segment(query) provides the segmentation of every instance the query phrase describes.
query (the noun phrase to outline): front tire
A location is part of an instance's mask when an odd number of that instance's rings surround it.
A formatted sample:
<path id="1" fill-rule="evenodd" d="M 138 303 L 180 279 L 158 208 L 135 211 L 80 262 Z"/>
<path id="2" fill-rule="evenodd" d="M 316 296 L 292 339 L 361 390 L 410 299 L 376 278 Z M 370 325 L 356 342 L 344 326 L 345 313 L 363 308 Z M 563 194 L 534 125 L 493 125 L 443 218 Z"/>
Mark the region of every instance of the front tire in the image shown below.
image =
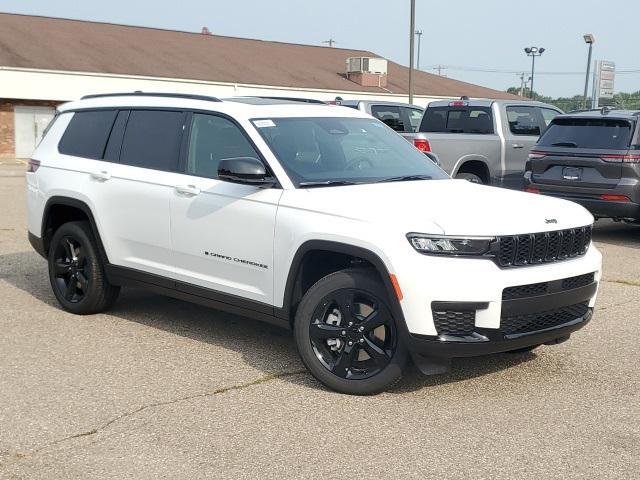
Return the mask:
<path id="1" fill-rule="evenodd" d="M 294 332 L 297 349 L 304 364 L 313 376 L 327 387 L 342 393 L 361 395 L 376 394 L 388 388 L 400 379 L 408 356 L 406 348 L 399 337 L 399 330 L 392 315 L 386 291 L 374 271 L 362 269 L 349 269 L 333 273 L 321 279 L 307 291 L 297 309 L 294 325 Z"/>
<path id="2" fill-rule="evenodd" d="M 107 280 L 96 241 L 93 235 L 89 223 L 82 221 L 75 221 L 64 224 L 57 229 L 52 238 L 48 254 L 49 276 L 51 285 L 55 296 L 62 307 L 69 312 L 80 315 L 87 315 L 101 312 L 109 308 L 115 301 L 119 293 L 119 287 L 111 285 Z"/>

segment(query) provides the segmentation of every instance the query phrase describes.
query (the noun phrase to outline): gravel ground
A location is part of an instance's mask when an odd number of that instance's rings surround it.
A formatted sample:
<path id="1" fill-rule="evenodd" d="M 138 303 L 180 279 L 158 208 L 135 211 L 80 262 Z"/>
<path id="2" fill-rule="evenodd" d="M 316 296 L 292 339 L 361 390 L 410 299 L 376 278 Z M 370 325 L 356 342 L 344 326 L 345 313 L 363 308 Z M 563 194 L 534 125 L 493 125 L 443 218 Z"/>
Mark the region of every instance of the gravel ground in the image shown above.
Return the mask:
<path id="1" fill-rule="evenodd" d="M 112 312 L 88 317 L 74 317 L 58 308 L 47 281 L 46 264 L 28 245 L 25 232 L 24 179 L 16 165 L 1 165 L 0 176 L 0 478 L 16 479 L 199 478 L 333 478 L 350 475 L 366 478 L 444 478 L 467 479 L 581 478 L 632 479 L 640 473 L 640 346 L 640 228 L 599 221 L 594 239 L 605 255 L 605 272 L 594 321 L 563 345 L 540 348 L 533 353 L 456 360 L 450 374 L 425 378 L 412 368 L 395 390 L 373 397 L 350 397 L 327 391 L 303 370 L 289 333 L 252 321 L 137 290 L 125 290 Z"/>

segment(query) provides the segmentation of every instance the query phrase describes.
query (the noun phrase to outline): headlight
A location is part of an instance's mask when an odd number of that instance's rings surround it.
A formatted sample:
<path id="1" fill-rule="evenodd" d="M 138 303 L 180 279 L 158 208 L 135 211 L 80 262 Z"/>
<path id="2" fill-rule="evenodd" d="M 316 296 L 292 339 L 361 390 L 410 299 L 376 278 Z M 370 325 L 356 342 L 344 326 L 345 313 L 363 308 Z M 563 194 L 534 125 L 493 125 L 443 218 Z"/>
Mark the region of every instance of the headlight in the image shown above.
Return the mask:
<path id="1" fill-rule="evenodd" d="M 448 255 L 471 255 L 480 256 L 486 254 L 490 249 L 491 242 L 495 240 L 493 237 L 456 237 L 436 236 L 411 233 L 407 235 L 407 237 L 412 246 L 419 252 L 425 254 Z"/>

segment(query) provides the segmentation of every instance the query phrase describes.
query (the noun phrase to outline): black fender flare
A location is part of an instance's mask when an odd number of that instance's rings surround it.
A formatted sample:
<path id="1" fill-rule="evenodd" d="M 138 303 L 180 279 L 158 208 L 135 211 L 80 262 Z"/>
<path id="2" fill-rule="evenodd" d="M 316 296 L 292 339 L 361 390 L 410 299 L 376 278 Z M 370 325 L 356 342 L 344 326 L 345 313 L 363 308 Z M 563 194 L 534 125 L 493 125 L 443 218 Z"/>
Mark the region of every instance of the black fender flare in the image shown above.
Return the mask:
<path id="1" fill-rule="evenodd" d="M 286 283 L 282 308 L 275 308 L 275 315 L 286 320 L 291 320 L 291 305 L 296 281 L 303 258 L 309 251 L 319 250 L 349 255 L 363 259 L 373 265 L 383 282 L 394 317 L 397 321 L 401 336 L 406 339 L 409 334 L 401 307 L 391 280 L 390 274 L 383 260 L 375 253 L 365 248 L 344 243 L 324 240 L 309 240 L 301 245 L 296 252 L 290 265 Z"/>
<path id="2" fill-rule="evenodd" d="M 107 264 L 108 260 L 94 216 L 90 207 L 83 201 L 72 197 L 60 196 L 52 196 L 47 201 L 43 211 L 41 227 L 41 231 L 43 246 L 43 253 L 48 254 L 49 240 L 51 239 L 47 238 L 47 225 L 49 218 L 51 208 L 58 205 L 62 205 L 75 208 L 83 212 L 87 217 L 89 221 L 93 235 L 96 240 L 105 264 Z"/>

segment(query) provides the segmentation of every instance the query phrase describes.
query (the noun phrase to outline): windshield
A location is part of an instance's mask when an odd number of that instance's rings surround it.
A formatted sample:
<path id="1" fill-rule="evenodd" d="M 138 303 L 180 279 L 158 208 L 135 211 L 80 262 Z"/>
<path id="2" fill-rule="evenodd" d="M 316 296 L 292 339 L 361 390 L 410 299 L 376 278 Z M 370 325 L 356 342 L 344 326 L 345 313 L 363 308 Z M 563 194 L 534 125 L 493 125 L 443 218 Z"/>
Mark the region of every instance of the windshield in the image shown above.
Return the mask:
<path id="1" fill-rule="evenodd" d="M 438 179 L 448 178 L 447 174 L 438 167 L 425 155 L 403 138 L 378 120 L 362 118 L 319 118 L 288 118 L 254 119 L 253 123 L 282 165 L 296 186 L 312 183 L 370 183 L 404 177 L 414 177 Z"/>

